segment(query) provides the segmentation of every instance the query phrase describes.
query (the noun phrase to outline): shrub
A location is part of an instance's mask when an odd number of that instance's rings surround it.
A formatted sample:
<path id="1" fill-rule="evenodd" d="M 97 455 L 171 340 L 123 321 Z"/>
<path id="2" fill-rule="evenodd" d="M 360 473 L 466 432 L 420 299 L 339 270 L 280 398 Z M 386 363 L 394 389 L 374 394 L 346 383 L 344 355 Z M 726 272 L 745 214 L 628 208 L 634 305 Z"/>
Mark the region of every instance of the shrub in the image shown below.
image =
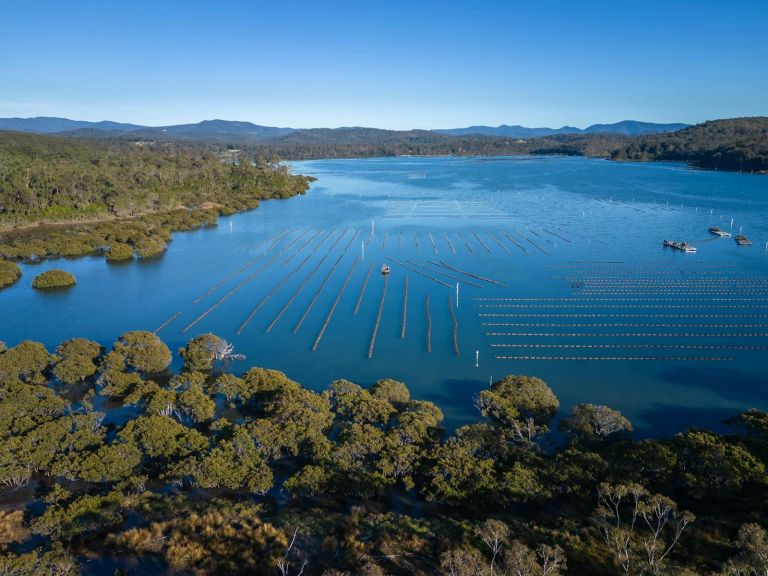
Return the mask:
<path id="1" fill-rule="evenodd" d="M 16 263 L 4 260 L 0 260 L 0 288 L 9 286 L 15 283 L 21 276 L 21 271 L 19 267 Z"/>
<path id="2" fill-rule="evenodd" d="M 70 273 L 60 269 L 54 269 L 42 273 L 35 277 L 32 284 L 34 289 L 50 289 L 55 288 L 68 287 L 76 284 L 76 278 Z"/>

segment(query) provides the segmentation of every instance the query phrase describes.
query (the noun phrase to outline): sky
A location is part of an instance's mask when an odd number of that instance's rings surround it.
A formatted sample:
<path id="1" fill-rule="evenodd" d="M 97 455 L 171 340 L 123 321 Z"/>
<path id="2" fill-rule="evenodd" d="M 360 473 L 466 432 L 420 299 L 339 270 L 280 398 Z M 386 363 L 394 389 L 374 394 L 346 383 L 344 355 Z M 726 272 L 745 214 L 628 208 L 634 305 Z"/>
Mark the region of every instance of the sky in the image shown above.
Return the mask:
<path id="1" fill-rule="evenodd" d="M 0 117 L 60 116 L 84 120 L 111 120 L 149 125 L 168 125 L 217 118 L 274 126 L 305 127 L 370 126 L 393 129 L 462 127 L 470 125 L 585 126 L 628 119 L 693 123 L 724 117 L 768 115 L 768 3 L 764 0 L 535 1 L 449 0 L 312 1 L 82 0 L 0 0 Z"/>

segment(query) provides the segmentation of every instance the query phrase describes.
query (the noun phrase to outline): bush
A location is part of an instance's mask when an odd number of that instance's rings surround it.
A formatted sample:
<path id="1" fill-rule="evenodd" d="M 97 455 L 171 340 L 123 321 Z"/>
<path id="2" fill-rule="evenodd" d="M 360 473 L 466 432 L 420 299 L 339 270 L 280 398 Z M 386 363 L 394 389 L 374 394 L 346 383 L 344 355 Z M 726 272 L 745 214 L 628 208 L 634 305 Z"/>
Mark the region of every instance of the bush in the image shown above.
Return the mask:
<path id="1" fill-rule="evenodd" d="M 19 267 L 16 263 L 3 260 L 0 260 L 0 288 L 9 286 L 15 283 L 21 276 L 21 271 Z"/>
<path id="2" fill-rule="evenodd" d="M 68 287 L 76 284 L 76 278 L 70 273 L 60 269 L 54 269 L 42 273 L 35 277 L 32 284 L 34 289 L 46 289 Z"/>
<path id="3" fill-rule="evenodd" d="M 109 247 L 106 259 L 111 262 L 122 261 L 133 259 L 134 255 L 134 248 L 126 243 L 114 242 Z"/>

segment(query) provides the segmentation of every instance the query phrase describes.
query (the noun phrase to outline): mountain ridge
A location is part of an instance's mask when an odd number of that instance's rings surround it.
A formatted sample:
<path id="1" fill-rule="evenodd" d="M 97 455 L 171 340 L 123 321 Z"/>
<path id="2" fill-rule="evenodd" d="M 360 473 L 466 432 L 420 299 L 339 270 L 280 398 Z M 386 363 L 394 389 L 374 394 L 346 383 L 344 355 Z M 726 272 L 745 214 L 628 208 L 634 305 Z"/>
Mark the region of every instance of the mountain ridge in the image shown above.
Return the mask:
<path id="1" fill-rule="evenodd" d="M 390 130 L 368 127 L 313 128 L 305 129 L 259 125 L 251 122 L 214 119 L 194 123 L 160 126 L 149 126 L 109 121 L 90 122 L 57 117 L 15 118 L 0 118 L 0 129 L 34 133 L 67 135 L 77 137 L 124 136 L 148 139 L 162 137 L 170 137 L 197 140 L 212 140 L 237 138 L 247 141 L 264 141 L 280 139 L 294 133 L 302 133 L 315 136 L 328 133 L 345 134 L 354 131 L 361 133 L 367 131 L 378 134 L 389 133 L 418 133 L 424 137 L 424 133 L 440 134 L 450 136 L 481 135 L 485 136 L 527 139 L 564 134 L 582 134 L 605 133 L 628 135 L 642 135 L 677 131 L 690 125 L 680 123 L 664 124 L 627 120 L 610 124 L 595 124 L 583 129 L 567 125 L 559 128 L 539 127 L 535 128 L 505 124 L 495 127 L 480 125 L 459 128 L 424 130 Z"/>

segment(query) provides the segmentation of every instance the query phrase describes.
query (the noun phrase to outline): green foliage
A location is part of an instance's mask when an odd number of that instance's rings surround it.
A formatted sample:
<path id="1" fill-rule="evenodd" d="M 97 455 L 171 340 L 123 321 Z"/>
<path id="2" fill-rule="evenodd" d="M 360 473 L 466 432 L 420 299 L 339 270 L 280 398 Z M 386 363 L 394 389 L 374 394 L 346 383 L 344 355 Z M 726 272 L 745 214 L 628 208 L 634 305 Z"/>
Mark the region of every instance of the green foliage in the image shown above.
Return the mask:
<path id="1" fill-rule="evenodd" d="M 179 350 L 179 353 L 184 360 L 184 366 L 186 370 L 191 370 L 204 371 L 212 369 L 214 361 L 227 344 L 222 338 L 210 333 L 198 336 L 189 341 L 186 347 Z"/>
<path id="2" fill-rule="evenodd" d="M 20 343 L 16 346 L 0 354 L 0 383 L 9 383 L 19 380 L 30 383 L 45 383 L 45 377 L 43 373 L 48 367 L 52 359 L 50 355 L 42 344 L 28 340 Z"/>
<path id="3" fill-rule="evenodd" d="M 0 258 L 0 289 L 14 284 L 21 276 L 21 270 L 16 263 L 4 260 Z"/>
<path id="4" fill-rule="evenodd" d="M 76 284 L 76 278 L 70 273 L 60 269 L 52 269 L 38 275 L 33 279 L 32 286 L 36 289 L 52 289 L 72 286 Z"/>
<path id="5" fill-rule="evenodd" d="M 689 490 L 691 494 L 700 496 L 727 488 L 738 489 L 747 484 L 758 482 L 766 483 L 765 464 L 738 443 L 711 432 L 692 430 L 685 433 L 676 435 L 671 441 L 672 447 L 677 456 L 679 479 Z"/>
<path id="6" fill-rule="evenodd" d="M 323 394 L 310 391 L 280 372 L 253 367 L 240 377 L 207 371 L 215 338 L 199 338 L 184 347 L 185 369 L 176 375 L 164 371 L 171 357 L 166 345 L 147 332 L 130 332 L 120 337 L 110 352 L 83 338 L 62 342 L 52 357 L 41 344 L 28 341 L 0 352 L 0 496 L 14 505 L 0 515 L 0 551 L 30 549 L 30 533 L 43 537 L 50 551 L 70 545 L 81 559 L 105 554 L 104 543 L 124 552 L 112 555 L 120 567 L 131 568 L 121 559 L 148 554 L 168 573 L 271 573 L 279 563 L 295 574 L 308 557 L 307 575 L 332 568 L 354 574 L 433 574 L 439 565 L 450 574 L 562 574 L 567 554 L 571 573 L 686 574 L 745 574 L 764 569 L 765 530 L 755 523 L 768 515 L 765 457 L 768 452 L 765 413 L 750 409 L 731 420 L 737 435 L 692 430 L 669 439 L 633 441 L 626 432 L 630 425 L 619 413 L 598 405 L 573 406 L 563 425 L 573 441 L 534 445 L 527 433 L 544 434 L 558 405 L 548 385 L 534 377 L 508 376 L 477 395 L 483 418 L 446 436 L 441 411 L 433 403 L 412 399 L 405 384 L 383 379 L 367 390 L 346 380 L 334 381 Z M 0 569 L 43 571 L 45 552 L 0 556 Z M 74 390 L 88 388 L 87 398 L 69 405 Z M 683 505 L 700 519 L 689 529 L 692 518 Z M 403 507 L 403 513 L 387 512 L 389 506 Z"/>
<path id="7" fill-rule="evenodd" d="M 68 576 L 78 576 L 81 572 L 76 560 L 59 544 L 55 544 L 51 550 L 38 549 L 32 552 L 21 554 L 10 553 L 4 556 L 0 554 L 0 573 L 4 576 L 41 576 L 45 575 Z"/>
<path id="8" fill-rule="evenodd" d="M 56 348 L 57 360 L 53 368 L 54 375 L 60 380 L 71 385 L 81 382 L 96 373 L 97 369 L 96 362 L 103 351 L 101 346 L 95 342 L 80 338 L 75 338 L 64 342 Z"/>
<path id="9" fill-rule="evenodd" d="M 171 353 L 167 346 L 155 335 L 149 332 L 141 331 L 131 331 L 124 334 L 114 343 L 113 350 L 123 358 L 128 368 L 147 374 L 160 372 L 166 368 L 171 361 Z"/>
<path id="10" fill-rule="evenodd" d="M 142 258 L 163 254 L 172 231 L 183 231 L 216 224 L 217 216 L 256 208 L 262 199 L 285 198 L 306 192 L 310 179 L 290 174 L 287 168 L 277 164 L 224 162 L 225 156 L 203 148 L 179 144 L 142 144 L 79 140 L 40 135 L 0 132 L 0 207 L 0 258 L 23 259 L 84 255 L 100 251 L 113 261 L 131 258 L 134 251 Z M 30 224 L 45 224 L 41 226 L 25 227 Z"/>
<path id="11" fill-rule="evenodd" d="M 621 413 L 606 406 L 591 404 L 577 404 L 570 409 L 570 415 L 561 421 L 560 429 L 568 432 L 573 440 L 577 442 L 591 442 L 604 440 L 609 437 L 631 432 L 633 426 Z"/>
<path id="12" fill-rule="evenodd" d="M 109 245 L 109 247 L 106 256 L 107 261 L 112 262 L 124 261 L 133 259 L 135 254 L 135 248 L 126 243 L 115 241 Z"/>
<path id="13" fill-rule="evenodd" d="M 654 160 L 691 162 L 703 168 L 722 170 L 768 172 L 768 117 L 747 117 L 705 122 L 674 133 L 651 135 L 630 139 L 627 144 L 612 153 L 612 158 L 620 160 Z"/>

